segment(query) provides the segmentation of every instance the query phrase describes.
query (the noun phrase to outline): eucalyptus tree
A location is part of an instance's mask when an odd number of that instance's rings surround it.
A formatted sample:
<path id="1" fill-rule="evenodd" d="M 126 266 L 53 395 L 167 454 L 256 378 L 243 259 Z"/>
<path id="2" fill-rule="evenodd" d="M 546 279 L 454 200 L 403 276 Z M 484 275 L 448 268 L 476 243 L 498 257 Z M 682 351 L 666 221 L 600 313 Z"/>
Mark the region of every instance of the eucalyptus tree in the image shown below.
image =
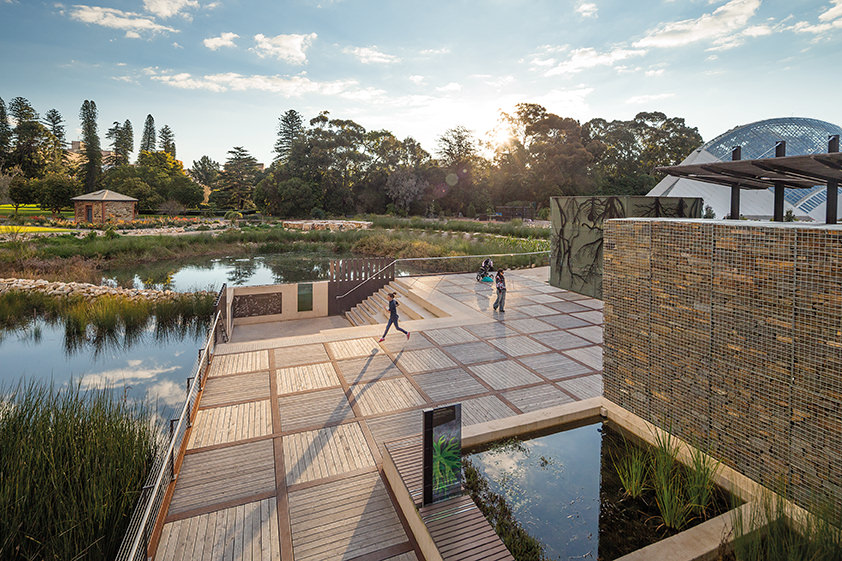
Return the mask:
<path id="1" fill-rule="evenodd" d="M 190 169 L 189 173 L 193 180 L 204 186 L 212 189 L 215 185 L 219 177 L 220 171 L 220 164 L 212 159 L 208 155 L 203 155 L 198 161 L 194 160 Z"/>

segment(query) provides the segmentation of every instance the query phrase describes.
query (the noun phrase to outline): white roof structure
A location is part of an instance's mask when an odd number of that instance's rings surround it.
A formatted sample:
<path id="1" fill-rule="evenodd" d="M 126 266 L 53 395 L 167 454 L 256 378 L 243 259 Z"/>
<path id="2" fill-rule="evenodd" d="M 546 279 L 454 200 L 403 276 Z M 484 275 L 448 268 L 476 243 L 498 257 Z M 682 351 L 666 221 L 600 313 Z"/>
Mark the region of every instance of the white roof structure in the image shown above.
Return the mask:
<path id="1" fill-rule="evenodd" d="M 842 127 L 818 120 L 803 118 L 781 118 L 761 121 L 736 127 L 706 143 L 695 150 L 682 161 L 681 165 L 729 161 L 732 148 L 741 146 L 743 160 L 775 157 L 775 142 L 784 139 L 787 143 L 787 156 L 804 155 L 827 152 L 829 135 L 842 134 Z M 704 205 L 710 205 L 718 218 L 725 218 L 730 210 L 730 188 L 685 178 L 666 176 L 649 192 L 648 196 L 702 197 Z M 822 185 L 809 189 L 786 189 L 784 210 L 792 210 L 796 217 L 810 219 L 821 222 L 825 221 L 826 187 Z M 774 207 L 774 193 L 770 190 L 744 190 L 740 194 L 740 213 L 747 218 L 771 219 Z M 842 216 L 842 196 L 840 196 L 840 208 L 838 212 Z"/>

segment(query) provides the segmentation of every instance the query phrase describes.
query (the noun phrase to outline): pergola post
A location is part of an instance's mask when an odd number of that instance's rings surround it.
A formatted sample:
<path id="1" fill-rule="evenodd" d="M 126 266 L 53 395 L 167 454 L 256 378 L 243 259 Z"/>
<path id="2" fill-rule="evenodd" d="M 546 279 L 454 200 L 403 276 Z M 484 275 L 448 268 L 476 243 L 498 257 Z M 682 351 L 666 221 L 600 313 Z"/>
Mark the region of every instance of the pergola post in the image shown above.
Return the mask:
<path id="1" fill-rule="evenodd" d="M 784 218 L 784 199 L 785 187 L 782 182 L 775 182 L 774 187 L 774 204 L 773 221 L 783 222 Z M 786 156 L 786 141 L 782 140 L 775 143 L 775 157 L 777 158 Z"/>
<path id="2" fill-rule="evenodd" d="M 827 180 L 826 224 L 837 224 L 838 197 L 838 180 Z M 828 153 L 832 153 L 839 152 L 839 143 L 840 137 L 838 134 L 829 136 L 828 145 Z"/>
<path id="3" fill-rule="evenodd" d="M 740 216 L 740 185 L 731 185 L 731 191 L 730 212 L 728 218 L 738 220 Z M 732 161 L 736 161 L 741 159 L 741 146 L 737 146 L 732 149 Z"/>

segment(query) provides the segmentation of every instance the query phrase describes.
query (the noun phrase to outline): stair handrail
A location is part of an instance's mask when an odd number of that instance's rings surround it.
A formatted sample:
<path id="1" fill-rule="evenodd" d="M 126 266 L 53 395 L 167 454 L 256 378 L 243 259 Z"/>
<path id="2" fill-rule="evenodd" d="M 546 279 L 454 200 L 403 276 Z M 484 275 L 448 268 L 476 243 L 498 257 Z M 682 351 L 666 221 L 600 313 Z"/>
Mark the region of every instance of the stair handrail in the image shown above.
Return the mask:
<path id="1" fill-rule="evenodd" d="M 411 261 L 445 260 L 454 259 L 460 259 L 484 257 L 498 257 L 513 256 L 532 255 L 550 253 L 551 249 L 533 252 L 513 253 L 489 254 L 454 256 L 429 257 L 407 258 L 397 258 L 393 260 L 388 264 L 343 294 L 336 296 L 337 300 L 344 298 L 359 288 L 367 282 L 398 262 Z"/>

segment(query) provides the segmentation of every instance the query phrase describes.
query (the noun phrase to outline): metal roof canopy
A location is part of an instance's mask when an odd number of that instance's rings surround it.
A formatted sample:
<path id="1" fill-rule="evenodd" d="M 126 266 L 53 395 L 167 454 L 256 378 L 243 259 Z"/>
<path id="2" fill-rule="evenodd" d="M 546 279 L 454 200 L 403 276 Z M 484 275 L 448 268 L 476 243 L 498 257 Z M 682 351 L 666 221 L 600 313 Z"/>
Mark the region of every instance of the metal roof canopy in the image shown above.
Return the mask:
<path id="1" fill-rule="evenodd" d="M 828 153 L 791 156 L 785 156 L 786 144 L 783 140 L 776 144 L 776 157 L 748 160 L 740 160 L 740 147 L 735 147 L 732 153 L 732 161 L 657 167 L 656 170 L 678 177 L 732 187 L 732 200 L 730 218 L 739 220 L 739 193 L 741 189 L 773 189 L 775 193 L 774 221 L 783 221 L 783 189 L 788 188 L 812 188 L 819 184 L 826 184 L 828 193 L 827 204 L 826 223 L 834 225 L 837 221 L 837 196 L 839 183 L 842 179 L 842 155 L 839 151 L 839 135 L 834 135 L 829 138 Z"/>
<path id="2" fill-rule="evenodd" d="M 117 201 L 122 202 L 136 202 L 139 200 L 107 189 L 103 189 L 75 197 L 72 198 L 73 201 L 86 201 L 109 202 L 113 202 Z"/>

